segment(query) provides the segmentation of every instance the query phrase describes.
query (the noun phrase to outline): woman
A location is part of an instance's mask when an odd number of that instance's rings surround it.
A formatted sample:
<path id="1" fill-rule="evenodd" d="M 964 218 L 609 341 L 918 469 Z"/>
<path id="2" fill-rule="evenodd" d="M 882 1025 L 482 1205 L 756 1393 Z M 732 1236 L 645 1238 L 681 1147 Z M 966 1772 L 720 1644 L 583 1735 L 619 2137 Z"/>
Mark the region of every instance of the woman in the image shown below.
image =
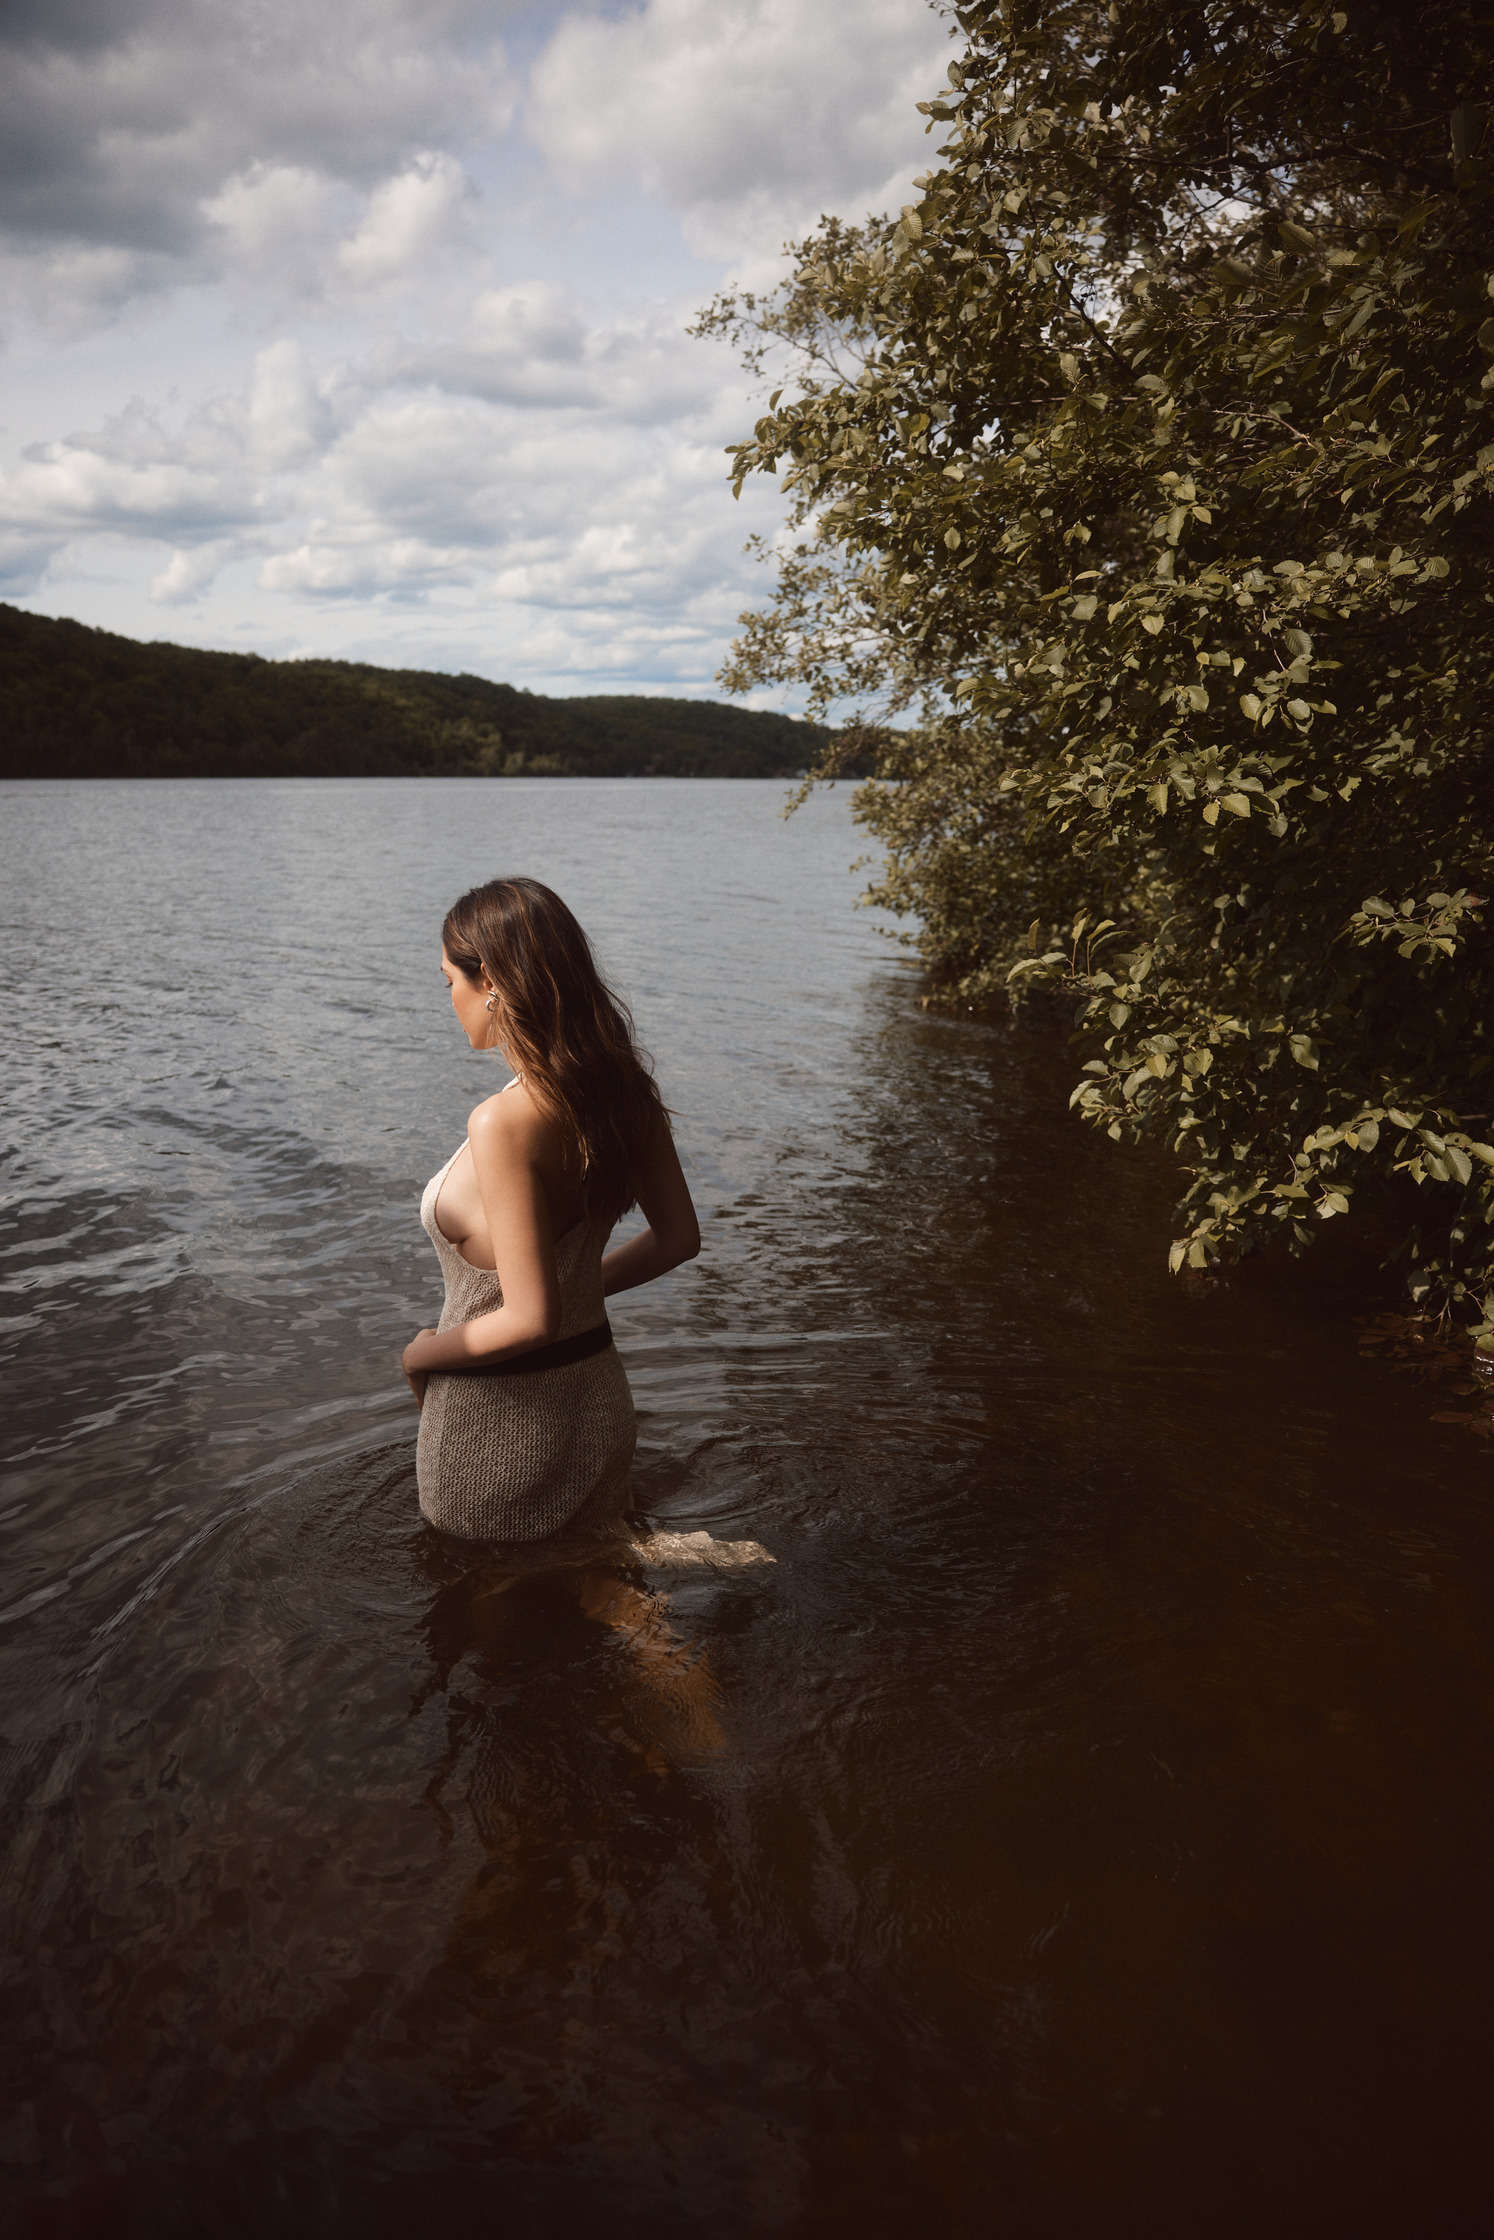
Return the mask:
<path id="1" fill-rule="evenodd" d="M 466 1139 L 426 1187 L 420 1215 L 440 1258 L 447 1294 L 438 1327 L 420 1332 L 403 1353 L 403 1368 L 421 1408 L 417 1469 L 421 1511 L 442 1533 L 484 1545 L 592 1541 L 620 1531 L 636 1434 L 632 1398 L 606 1319 L 604 1297 L 649 1281 L 698 1253 L 700 1231 L 662 1100 L 634 1042 L 630 1015 L 602 981 L 583 930 L 559 896 L 532 878 L 507 878 L 472 889 L 443 921 L 441 966 L 455 1011 L 472 1047 L 499 1051 L 517 1078 L 472 1111 Z M 603 1257 L 614 1223 L 636 1202 L 648 1229 Z"/>

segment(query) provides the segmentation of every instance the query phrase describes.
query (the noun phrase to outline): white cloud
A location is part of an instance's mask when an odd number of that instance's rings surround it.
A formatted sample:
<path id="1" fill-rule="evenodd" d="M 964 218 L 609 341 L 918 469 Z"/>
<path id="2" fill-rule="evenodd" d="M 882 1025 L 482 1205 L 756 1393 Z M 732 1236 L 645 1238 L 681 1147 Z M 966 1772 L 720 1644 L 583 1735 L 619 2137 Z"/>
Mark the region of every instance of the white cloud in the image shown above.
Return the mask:
<path id="1" fill-rule="evenodd" d="M 453 142 L 485 139 L 505 129 L 517 92 L 497 34 L 513 10 L 501 0 L 321 0 L 311 9 L 298 0 L 155 0 L 118 10 L 99 0 L 88 37 L 68 36 L 65 22 L 49 37 L 45 10 L 29 23 L 0 18 L 0 138 L 7 156 L 0 178 L 0 225 L 14 253 L 29 246 L 45 257 L 59 245 L 82 244 L 156 256 L 181 279 L 218 271 L 225 254 L 274 242 L 333 181 L 367 191 L 432 149 L 440 166 Z"/>
<path id="2" fill-rule="evenodd" d="M 725 544 L 717 559 L 734 552 L 742 531 L 724 496 L 723 450 L 690 434 L 726 401 L 693 367 L 696 415 L 677 414 L 665 433 L 628 421 L 636 383 L 621 382 L 617 399 L 561 416 L 527 402 L 552 375 L 552 361 L 527 362 L 513 353 L 511 382 L 476 392 L 427 380 L 415 389 L 401 380 L 361 390 L 359 408 L 321 459 L 303 494 L 316 515 L 296 548 L 268 559 L 261 579 L 271 588 L 328 591 L 432 582 L 497 567 L 499 594 L 525 601 L 618 604 L 643 580 L 685 582 L 705 550 Z M 605 326 L 587 327 L 571 302 L 575 331 L 565 373 L 606 359 L 610 338 Z M 722 432 L 745 407 L 733 394 Z M 675 327 L 676 354 L 692 349 Z"/>
<path id="3" fill-rule="evenodd" d="M 775 250 L 784 232 L 800 231 L 829 207 L 858 216 L 920 165 L 924 143 L 914 103 L 944 76 L 948 30 L 927 7 L 898 0 L 648 0 L 643 9 L 616 16 L 572 13 L 561 23 L 535 69 L 525 116 L 528 131 L 578 186 L 624 179 L 662 197 L 684 217 L 687 236 L 702 253 L 736 257 Z"/>
<path id="4" fill-rule="evenodd" d="M 6 305 L 5 344 L 27 336 L 43 337 L 56 348 L 87 337 L 144 304 L 157 302 L 174 281 L 172 261 L 155 253 L 84 242 L 17 246 L 0 235 L 0 300 Z"/>
<path id="5" fill-rule="evenodd" d="M 468 328 L 474 352 L 514 364 L 539 363 L 553 366 L 581 361 L 585 347 L 585 327 L 573 292 L 554 282 L 531 281 L 485 291 L 474 300 Z"/>
<path id="6" fill-rule="evenodd" d="M 180 605 L 198 599 L 211 585 L 235 550 L 232 540 L 222 540 L 183 550 L 174 550 L 167 564 L 150 582 L 149 596 L 154 604 Z"/>
<path id="7" fill-rule="evenodd" d="M 224 238 L 204 245 L 202 263 L 232 273 L 238 287 L 267 285 L 278 292 L 309 293 L 319 289 L 332 236 L 350 213 L 351 197 L 335 180 L 304 165 L 256 162 L 230 177 L 200 205 L 203 216 Z"/>
<path id="8" fill-rule="evenodd" d="M 255 456 L 263 470 L 272 473 L 309 464 L 330 434 L 333 422 L 329 401 L 318 388 L 300 342 L 286 337 L 260 351 L 254 363 L 247 408 L 248 423 Z"/>
<path id="9" fill-rule="evenodd" d="M 608 420 L 666 424 L 709 405 L 730 365 L 721 355 L 691 342 L 685 332 L 693 305 L 640 302 L 605 320 L 590 318 L 578 291 L 554 281 L 529 281 L 481 292 L 453 341 L 386 346 L 379 358 L 380 378 L 518 405 L 596 413 Z"/>
<path id="10" fill-rule="evenodd" d="M 0 515 L 17 528 L 40 529 L 49 524 L 64 538 L 88 529 L 112 533 L 133 528 L 153 537 L 177 529 L 221 527 L 242 517 L 253 500 L 233 407 L 211 407 L 173 437 L 164 430 L 145 406 L 136 404 L 103 429 L 31 448 L 21 469 L 0 488 Z"/>
<path id="11" fill-rule="evenodd" d="M 453 586 L 525 607 L 604 613 L 689 603 L 714 584 L 722 630 L 741 605 L 739 549 L 746 524 L 726 497 L 724 443 L 750 412 L 729 354 L 686 337 L 687 304 L 632 306 L 609 318 L 556 282 L 479 292 L 453 346 L 383 345 L 367 358 L 319 366 L 299 338 L 285 335 L 257 351 L 242 392 L 217 394 L 176 420 L 139 402 L 99 426 L 32 448 L 0 489 L 0 518 L 17 536 L 51 529 L 54 554 L 86 534 L 117 535 L 123 528 L 175 548 L 149 581 L 155 603 L 198 600 L 232 553 L 260 552 L 259 588 L 289 599 L 419 598 Z"/>
<path id="12" fill-rule="evenodd" d="M 0 589 L 13 598 L 23 598 L 32 594 L 49 566 L 65 548 L 68 540 L 51 526 L 38 527 L 0 521 Z"/>
<path id="13" fill-rule="evenodd" d="M 625 12 L 480 0 L 177 0 L 9 0 L 0 22 L 0 279 L 13 283 L 0 487 L 0 581 L 51 610 L 151 636 L 164 603 L 194 640 L 499 670 L 530 683 L 710 683 L 742 607 L 762 591 L 740 550 L 749 529 L 773 530 L 782 502 L 766 484 L 731 503 L 722 448 L 751 425 L 753 404 L 727 351 L 686 338 L 688 317 L 735 268 L 771 282 L 781 238 L 830 208 L 852 216 L 895 199 L 928 152 L 912 102 L 944 74 L 945 28 L 921 0 L 655 0 Z M 520 130 L 520 82 L 500 40 L 535 56 Z"/>
<path id="14" fill-rule="evenodd" d="M 403 274 L 417 256 L 426 255 L 453 242 L 462 210 L 473 190 L 460 164 L 448 155 L 425 151 L 397 175 L 383 182 L 370 197 L 361 225 L 338 249 L 338 262 L 355 284 L 368 286 Z"/>

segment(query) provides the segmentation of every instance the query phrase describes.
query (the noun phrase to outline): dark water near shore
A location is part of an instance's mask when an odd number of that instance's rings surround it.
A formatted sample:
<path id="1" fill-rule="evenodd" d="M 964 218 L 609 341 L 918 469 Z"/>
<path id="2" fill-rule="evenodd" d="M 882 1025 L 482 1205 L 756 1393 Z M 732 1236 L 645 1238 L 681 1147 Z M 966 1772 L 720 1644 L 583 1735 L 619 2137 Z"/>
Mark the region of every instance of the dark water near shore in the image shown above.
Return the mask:
<path id="1" fill-rule="evenodd" d="M 529 2235 L 1448 2235 L 1484 2229 L 1490 1974 L 1491 1458 L 1357 1350 L 1332 1273 L 1262 1270 L 1190 1291 L 1164 1275 L 1168 1176 L 1068 1124 L 1062 1038 L 921 1015 L 914 974 L 851 908 L 855 838 L 839 797 L 782 826 L 771 784 L 363 783 L 0 786 L 0 892 L 6 1000 L 5 1395 L 0 1666 L 6 1854 L 0 2169 L 11 2224 L 44 2235 L 367 2236 L 447 2228 Z M 420 1524 L 398 1347 L 439 1298 L 415 1200 L 494 1076 L 462 1044 L 434 966 L 440 913 L 459 887 L 503 867 L 552 879 L 591 928 L 657 1059 L 704 1219 L 703 1258 L 613 1312 L 641 1413 L 638 1501 L 657 1526 L 761 1540 L 777 1564 L 681 1585 L 673 1605 L 719 1681 L 726 1748 L 707 1756 L 642 1681 L 635 1658 L 550 1580 L 495 1596 L 445 1562 Z"/>

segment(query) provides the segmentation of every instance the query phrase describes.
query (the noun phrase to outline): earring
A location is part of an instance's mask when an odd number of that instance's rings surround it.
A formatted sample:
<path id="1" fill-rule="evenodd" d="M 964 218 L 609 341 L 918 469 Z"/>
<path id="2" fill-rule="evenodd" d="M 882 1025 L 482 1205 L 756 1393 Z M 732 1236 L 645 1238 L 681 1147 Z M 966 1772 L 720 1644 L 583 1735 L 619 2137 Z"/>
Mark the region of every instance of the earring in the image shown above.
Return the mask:
<path id="1" fill-rule="evenodd" d="M 485 1008 L 488 1013 L 492 1014 L 495 1008 L 496 1000 L 496 994 L 491 994 L 486 1002 Z"/>

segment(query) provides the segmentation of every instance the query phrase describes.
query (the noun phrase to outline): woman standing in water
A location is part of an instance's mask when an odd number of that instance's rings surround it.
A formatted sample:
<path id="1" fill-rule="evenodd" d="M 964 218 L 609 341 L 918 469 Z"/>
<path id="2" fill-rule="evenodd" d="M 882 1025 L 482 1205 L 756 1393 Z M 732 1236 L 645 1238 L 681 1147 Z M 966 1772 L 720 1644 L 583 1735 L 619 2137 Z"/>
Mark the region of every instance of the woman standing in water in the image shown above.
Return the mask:
<path id="1" fill-rule="evenodd" d="M 482 1557 L 456 1590 L 486 1596 L 538 1571 L 563 1575 L 586 1614 L 623 1637 L 676 1752 L 710 1755 L 725 1741 L 715 1715 L 716 1686 L 705 1657 L 673 1634 L 664 1600 L 637 1573 L 731 1569 L 774 1560 L 756 1542 L 720 1542 L 703 1532 L 632 1535 L 625 1521 L 636 1429 L 631 1393 L 606 1320 L 605 1296 L 643 1284 L 698 1253 L 701 1233 L 661 1098 L 634 1043 L 630 1015 L 601 979 L 584 932 L 563 901 L 534 879 L 497 879 L 462 896 L 443 922 L 441 964 L 458 1021 L 474 1048 L 500 1052 L 516 1079 L 472 1111 L 465 1140 L 426 1186 L 420 1211 L 446 1280 L 439 1327 L 421 1331 L 403 1353 L 403 1367 L 422 1412 L 416 1462 L 421 1512 L 444 1537 Z M 608 1254 L 612 1226 L 636 1202 L 650 1226 Z"/>
<path id="2" fill-rule="evenodd" d="M 421 1411 L 417 1469 L 421 1510 L 432 1526 L 460 1540 L 515 1550 L 574 1547 L 621 1534 L 636 1432 L 632 1400 L 606 1317 L 603 1297 L 650 1281 L 699 1252 L 700 1232 L 662 1100 L 634 1042 L 630 1015 L 603 982 L 582 927 L 558 896 L 534 879 L 506 877 L 469 891 L 450 909 L 443 924 L 441 966 L 458 1020 L 473 1047 L 500 1052 L 517 1078 L 472 1111 L 466 1139 L 425 1188 L 420 1216 L 441 1260 L 446 1296 L 438 1327 L 421 1331 L 404 1351 L 403 1366 Z M 612 1227 L 636 1202 L 650 1226 L 603 1258 Z"/>

